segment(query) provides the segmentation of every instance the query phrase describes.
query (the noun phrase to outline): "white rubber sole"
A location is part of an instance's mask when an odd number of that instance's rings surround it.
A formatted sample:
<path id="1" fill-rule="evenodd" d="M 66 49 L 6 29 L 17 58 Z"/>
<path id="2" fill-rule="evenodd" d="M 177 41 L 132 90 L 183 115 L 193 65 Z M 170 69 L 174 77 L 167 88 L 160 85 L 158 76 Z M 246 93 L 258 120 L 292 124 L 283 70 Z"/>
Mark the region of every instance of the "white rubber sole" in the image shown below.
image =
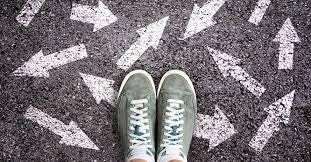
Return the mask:
<path id="1" fill-rule="evenodd" d="M 118 93 L 118 99 L 126 83 L 131 76 L 135 74 L 142 74 L 146 76 L 150 82 L 152 86 L 154 91 L 154 95 L 156 96 L 156 91 L 154 82 L 150 74 L 147 72 L 143 70 L 136 70 L 132 71 L 128 74 L 127 74 L 122 82 L 121 87 L 120 85 L 120 89 Z"/>
<path id="2" fill-rule="evenodd" d="M 191 81 L 189 76 L 184 72 L 179 70 L 171 70 L 167 72 L 166 72 L 161 79 L 157 92 L 157 97 L 158 97 L 160 90 L 165 79 L 169 76 L 175 74 L 182 76 L 187 82 L 190 86 L 195 96 L 195 101 L 196 99 L 196 95 L 194 87 Z"/>

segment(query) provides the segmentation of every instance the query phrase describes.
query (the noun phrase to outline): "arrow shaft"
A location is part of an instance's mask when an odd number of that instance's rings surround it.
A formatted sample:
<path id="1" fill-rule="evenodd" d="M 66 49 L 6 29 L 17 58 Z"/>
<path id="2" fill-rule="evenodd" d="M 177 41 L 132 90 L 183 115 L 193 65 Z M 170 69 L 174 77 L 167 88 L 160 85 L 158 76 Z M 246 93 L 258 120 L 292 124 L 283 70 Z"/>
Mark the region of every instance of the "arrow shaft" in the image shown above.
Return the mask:
<path id="1" fill-rule="evenodd" d="M 63 136 L 67 133 L 65 133 L 67 130 L 66 125 L 60 121 L 56 119 L 36 108 L 32 106 L 30 106 L 24 115 L 25 118 L 37 123 L 43 127 L 47 129 L 60 136 Z"/>
<path id="2" fill-rule="evenodd" d="M 25 4 L 20 12 L 20 13 L 16 18 L 17 21 L 26 27 L 28 26 L 34 17 L 38 12 L 45 1 L 46 0 L 27 0 L 26 4 Z"/>
<path id="3" fill-rule="evenodd" d="M 247 89 L 256 96 L 259 97 L 264 93 L 266 89 L 256 80 L 253 78 L 245 71 L 240 67 L 238 66 L 232 66 L 229 71 L 230 75 L 238 81 Z"/>
<path id="4" fill-rule="evenodd" d="M 149 47 L 150 45 L 144 40 L 146 39 L 139 38 L 136 42 L 132 44 L 130 48 L 126 51 L 124 55 L 122 55 L 120 59 L 117 62 L 118 67 L 124 70 L 126 70 L 134 64 L 134 62 L 136 62 Z"/>
<path id="5" fill-rule="evenodd" d="M 258 130 L 256 134 L 257 135 L 253 137 L 248 145 L 257 151 L 262 151 L 262 150 L 272 136 L 274 132 L 279 131 L 278 125 L 279 127 L 280 120 L 277 120 L 274 116 L 270 116 L 270 114 L 265 121 L 263 123 Z"/>
<path id="6" fill-rule="evenodd" d="M 82 43 L 81 45 L 75 46 L 64 50 L 53 54 L 48 55 L 43 57 L 42 64 L 44 69 L 49 70 L 72 62 L 88 57 L 85 46 Z"/>
<path id="7" fill-rule="evenodd" d="M 279 58 L 278 69 L 292 69 L 293 65 L 293 59 L 294 47 L 294 43 L 290 43 L 290 42 L 288 43 L 281 43 L 279 49 Z"/>
<path id="8" fill-rule="evenodd" d="M 74 3 L 72 9 L 70 19 L 79 21 L 88 23 L 92 23 L 96 22 L 96 16 L 93 16 L 97 13 L 97 9 L 95 7 L 83 5 Z"/>
<path id="9" fill-rule="evenodd" d="M 271 2 L 271 0 L 259 0 L 257 3 L 257 4 L 248 21 L 256 25 L 258 25 L 262 19 Z"/>

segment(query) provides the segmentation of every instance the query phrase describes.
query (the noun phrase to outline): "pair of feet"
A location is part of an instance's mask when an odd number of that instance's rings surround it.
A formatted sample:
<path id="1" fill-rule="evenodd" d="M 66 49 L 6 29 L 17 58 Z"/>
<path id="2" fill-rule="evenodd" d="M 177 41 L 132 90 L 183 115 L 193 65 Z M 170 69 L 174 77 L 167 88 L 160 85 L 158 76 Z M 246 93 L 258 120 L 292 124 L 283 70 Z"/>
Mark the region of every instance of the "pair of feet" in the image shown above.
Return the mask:
<path id="1" fill-rule="evenodd" d="M 164 162 L 175 160 L 186 162 L 194 128 L 197 108 L 194 88 L 189 78 L 184 72 L 177 70 L 171 70 L 164 75 L 161 80 L 157 92 L 152 78 L 148 73 L 142 70 L 135 70 L 127 75 L 123 81 L 118 96 L 118 118 L 119 130 L 121 138 L 121 143 L 124 148 L 126 161 L 137 160 L 137 159 L 144 160 L 148 162 L 154 162 L 157 155 L 157 161 Z"/>

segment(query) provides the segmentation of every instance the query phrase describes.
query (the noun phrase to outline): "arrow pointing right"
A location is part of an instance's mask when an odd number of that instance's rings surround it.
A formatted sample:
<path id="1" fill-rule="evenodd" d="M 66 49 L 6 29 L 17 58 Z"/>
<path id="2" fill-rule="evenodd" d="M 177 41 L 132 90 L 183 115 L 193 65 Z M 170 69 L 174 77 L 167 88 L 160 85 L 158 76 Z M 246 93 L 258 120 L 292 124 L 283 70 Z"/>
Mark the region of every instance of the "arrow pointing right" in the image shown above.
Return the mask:
<path id="1" fill-rule="evenodd" d="M 290 117 L 290 113 L 294 97 L 295 91 L 295 90 L 290 93 L 286 95 L 272 104 L 267 108 L 263 109 L 269 114 L 268 116 L 258 130 L 256 136 L 253 137 L 248 145 L 257 151 L 262 151 L 262 150 L 274 133 L 274 132 L 279 131 L 280 122 L 281 123 L 283 123 L 288 124 Z"/>
<path id="2" fill-rule="evenodd" d="M 209 151 L 223 142 L 229 138 L 236 133 L 234 127 L 230 122 L 225 115 L 218 107 L 219 106 L 215 106 L 215 111 L 214 116 L 205 115 L 201 114 L 197 114 L 197 120 L 196 129 L 194 134 L 195 136 L 200 138 L 209 139 Z"/>
<path id="3" fill-rule="evenodd" d="M 78 147 L 86 148 L 90 149 L 99 150 L 99 149 L 88 137 L 78 126 L 75 122 L 71 121 L 68 126 L 56 119 L 36 108 L 32 106 L 29 106 L 29 107 L 24 115 L 25 118 L 37 123 L 43 127 L 48 129 L 54 133 L 62 137 L 59 143 Z"/>

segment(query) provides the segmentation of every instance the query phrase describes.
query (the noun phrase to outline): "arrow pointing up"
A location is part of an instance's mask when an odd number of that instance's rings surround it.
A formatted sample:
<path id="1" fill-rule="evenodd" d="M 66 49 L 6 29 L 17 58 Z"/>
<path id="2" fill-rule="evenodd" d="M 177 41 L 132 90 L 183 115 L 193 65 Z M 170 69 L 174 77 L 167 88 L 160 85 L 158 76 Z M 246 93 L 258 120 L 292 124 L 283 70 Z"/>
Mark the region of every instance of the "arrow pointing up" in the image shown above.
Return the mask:
<path id="1" fill-rule="evenodd" d="M 257 81 L 253 78 L 244 70 L 239 66 L 236 64 L 239 64 L 240 60 L 233 57 L 229 55 L 213 49 L 208 47 L 210 53 L 218 66 L 224 77 L 231 76 L 241 83 L 241 84 L 257 97 L 259 97 L 264 93 L 266 89 Z"/>
<path id="2" fill-rule="evenodd" d="M 278 69 L 292 69 L 293 63 L 293 57 L 294 47 L 294 43 L 300 42 L 300 40 L 297 33 L 296 33 L 295 29 L 292 24 L 291 20 L 288 18 L 285 22 L 273 41 L 276 42 L 280 42 L 279 53 L 279 62 Z"/>
<path id="3" fill-rule="evenodd" d="M 213 20 L 213 17 L 216 13 L 226 1 L 227 0 L 208 0 L 210 1 L 206 3 L 201 7 L 200 7 L 196 4 L 195 4 L 186 29 L 183 40 L 184 39 L 185 39 L 205 29 L 205 28 L 213 26 L 213 25 L 217 23 Z"/>
<path id="4" fill-rule="evenodd" d="M 214 116 L 205 115 L 201 114 L 198 114 L 197 119 L 196 129 L 195 132 L 195 136 L 200 138 L 209 139 L 209 151 L 232 136 L 235 132 L 234 126 L 231 124 L 225 115 L 218 107 L 219 106 L 215 106 L 215 111 Z"/>
<path id="5" fill-rule="evenodd" d="M 117 21 L 117 17 L 109 10 L 107 6 L 106 6 L 99 0 L 98 5 L 98 7 L 87 6 L 79 4 L 73 3 L 70 19 L 79 21 L 87 23 L 91 23 L 95 25 L 94 26 L 93 32 L 94 32 L 112 23 Z"/>
<path id="6" fill-rule="evenodd" d="M 49 72 L 47 71 L 72 62 L 88 57 L 85 46 L 82 43 L 81 45 L 75 46 L 56 53 L 51 54 L 46 56 L 44 56 L 42 50 L 40 51 L 32 57 L 31 57 L 29 61 L 23 64 L 23 65 L 13 72 L 13 75 L 18 76 L 23 76 L 44 77 L 49 77 Z"/>
<path id="7" fill-rule="evenodd" d="M 138 30 L 137 31 L 140 36 L 136 42 L 132 44 L 130 48 L 125 52 L 117 62 L 118 67 L 124 70 L 127 70 L 134 62 L 138 60 L 145 51 L 151 46 L 156 49 L 162 36 L 162 34 L 166 25 L 167 21 L 170 17 L 165 17 L 160 20 L 153 23 L 145 27 Z"/>
<path id="8" fill-rule="evenodd" d="M 99 105 L 102 100 L 106 101 L 112 105 L 115 105 L 116 95 L 117 93 L 113 88 L 114 81 L 112 80 L 107 79 L 86 74 L 80 73 L 80 75 L 83 79 L 85 83 L 89 88 L 91 92 L 97 103 Z"/>
<path id="9" fill-rule="evenodd" d="M 88 137 L 78 126 L 75 122 L 71 121 L 68 126 L 56 119 L 36 108 L 32 106 L 29 106 L 29 107 L 24 115 L 25 118 L 37 123 L 43 127 L 62 137 L 59 143 L 78 147 L 86 148 L 90 149 L 99 150 L 99 149 Z"/>
<path id="10" fill-rule="evenodd" d="M 256 136 L 253 137 L 248 145 L 257 151 L 262 151 L 262 150 L 272 136 L 274 132 L 279 131 L 280 122 L 281 123 L 283 123 L 288 124 L 290 117 L 290 113 L 294 97 L 295 91 L 295 90 L 290 93 L 286 95 L 282 98 L 278 100 L 271 105 L 269 107 L 264 109 L 269 115 L 268 116 L 258 130 Z"/>

